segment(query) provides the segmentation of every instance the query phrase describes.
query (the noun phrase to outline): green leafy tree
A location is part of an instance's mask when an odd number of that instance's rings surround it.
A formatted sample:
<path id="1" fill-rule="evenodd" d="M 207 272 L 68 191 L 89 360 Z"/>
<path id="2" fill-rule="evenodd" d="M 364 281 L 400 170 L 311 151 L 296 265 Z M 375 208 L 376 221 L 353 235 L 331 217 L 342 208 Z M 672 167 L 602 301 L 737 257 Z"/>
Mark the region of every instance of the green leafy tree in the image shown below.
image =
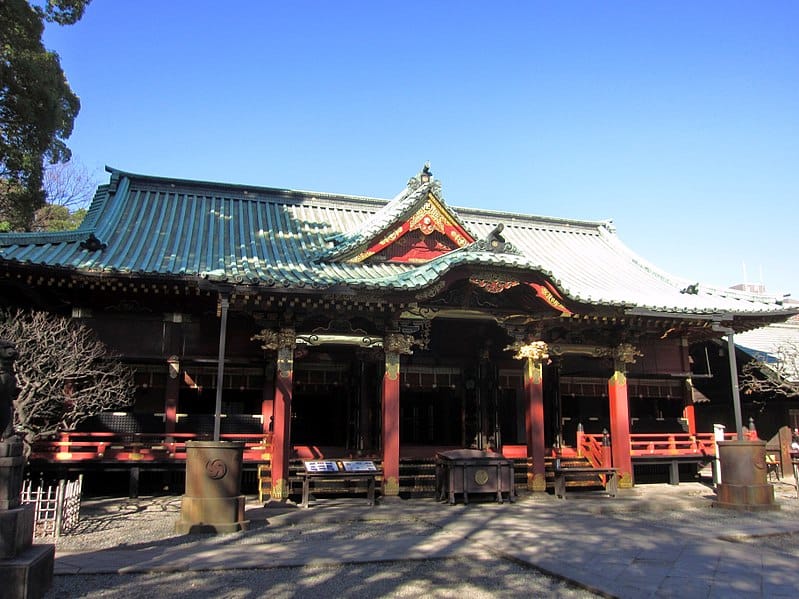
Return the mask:
<path id="1" fill-rule="evenodd" d="M 16 375 L 19 392 L 14 404 L 16 433 L 22 436 L 27 448 L 38 439 L 73 429 L 82 421 L 97 413 L 123 408 L 133 403 L 134 381 L 132 370 L 124 364 L 84 325 L 70 319 L 44 312 L 19 310 L 10 312 L 0 312 L 0 338 L 13 343 L 19 354 L 15 364 Z"/>
<path id="2" fill-rule="evenodd" d="M 86 214 L 87 210 L 83 208 L 73 211 L 71 211 L 65 206 L 53 204 L 48 204 L 36 211 L 33 229 L 37 231 L 63 231 L 74 230 L 79 226 Z"/>
<path id="3" fill-rule="evenodd" d="M 14 208 L 12 200 L 20 190 L 18 184 L 8 179 L 0 178 L 0 232 L 8 232 L 13 230 Z"/>
<path id="4" fill-rule="evenodd" d="M 65 142 L 72 132 L 74 120 L 79 112 L 80 102 L 68 84 L 57 54 L 46 49 L 41 41 L 46 21 L 64 25 L 73 24 L 80 19 L 89 0 L 48 0 L 42 5 L 32 4 L 26 0 L 0 0 L 0 176 L 7 184 L 0 188 L 6 212 L 6 219 L 13 230 L 30 230 L 34 221 L 35 211 L 46 204 L 43 183 L 45 162 L 53 164 L 70 160 L 70 151 Z"/>

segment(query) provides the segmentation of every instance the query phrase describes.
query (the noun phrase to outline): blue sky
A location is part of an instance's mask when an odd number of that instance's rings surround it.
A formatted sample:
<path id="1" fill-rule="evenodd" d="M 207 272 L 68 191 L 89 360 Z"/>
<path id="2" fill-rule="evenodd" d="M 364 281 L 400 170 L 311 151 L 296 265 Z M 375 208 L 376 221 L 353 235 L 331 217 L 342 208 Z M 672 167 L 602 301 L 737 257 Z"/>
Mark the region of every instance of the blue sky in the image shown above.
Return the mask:
<path id="1" fill-rule="evenodd" d="M 103 165 L 148 174 L 390 198 L 429 160 L 449 204 L 587 220 L 613 219 L 622 240 L 641 256 L 669 272 L 694 281 L 723 286 L 762 281 L 772 293 L 799 292 L 799 264 L 794 240 L 799 214 L 799 2 L 443 2 L 264 1 L 94 0 L 79 23 L 70 27 L 48 26 L 44 44 L 60 54 L 64 71 L 83 104 L 69 144 L 77 158 L 104 181 Z"/>

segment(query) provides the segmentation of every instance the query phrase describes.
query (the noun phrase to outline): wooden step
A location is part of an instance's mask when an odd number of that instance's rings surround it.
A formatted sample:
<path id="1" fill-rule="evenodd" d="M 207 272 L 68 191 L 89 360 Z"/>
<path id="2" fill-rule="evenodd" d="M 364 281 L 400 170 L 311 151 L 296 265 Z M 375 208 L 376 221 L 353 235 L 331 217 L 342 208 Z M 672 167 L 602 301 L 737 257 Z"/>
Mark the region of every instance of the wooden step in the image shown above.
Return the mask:
<path id="1" fill-rule="evenodd" d="M 434 459 L 417 458 L 413 459 L 406 459 L 400 460 L 399 468 L 400 470 L 399 482 L 400 486 L 399 491 L 401 495 L 406 495 L 412 497 L 431 497 L 435 495 L 436 485 L 436 465 Z"/>
<path id="2" fill-rule="evenodd" d="M 436 489 L 436 458 L 416 458 L 400 460 L 400 494 L 412 497 L 434 497 Z M 357 488 L 344 481 L 332 481 L 318 484 L 314 488 L 314 493 L 335 495 L 352 494 Z M 523 491 L 527 489 L 528 458 L 512 458 L 514 465 L 514 484 L 517 491 Z M 259 502 L 268 499 L 271 488 L 271 474 L 268 465 L 259 465 L 258 474 Z M 292 487 L 291 494 L 300 494 L 298 473 L 304 470 L 302 460 L 295 460 L 290 463 L 289 474 Z M 567 487 L 586 488 L 601 486 L 598 476 L 590 474 L 567 482 Z M 548 456 L 545 460 L 545 476 L 547 488 L 554 488 L 555 457 Z M 588 467 L 591 463 L 584 457 L 560 457 L 560 467 Z M 380 467 L 380 460 L 375 460 L 376 464 Z M 378 488 L 382 482 L 378 477 Z"/>

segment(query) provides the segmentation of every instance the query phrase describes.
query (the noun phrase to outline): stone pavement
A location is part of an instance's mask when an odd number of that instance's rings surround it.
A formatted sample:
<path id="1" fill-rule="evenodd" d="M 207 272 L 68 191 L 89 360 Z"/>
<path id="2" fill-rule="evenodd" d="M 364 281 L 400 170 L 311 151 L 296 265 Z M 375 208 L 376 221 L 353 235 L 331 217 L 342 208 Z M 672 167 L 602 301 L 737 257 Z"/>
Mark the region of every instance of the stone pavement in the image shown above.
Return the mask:
<path id="1" fill-rule="evenodd" d="M 767 535 L 799 534 L 799 510 L 792 479 L 782 481 L 778 501 L 784 510 L 753 514 L 713 508 L 714 491 L 699 483 L 683 483 L 679 485 L 641 485 L 616 498 L 573 492 L 566 501 L 539 494 L 523 496 L 514 504 L 478 503 L 451 506 L 428 499 L 388 500 L 371 509 L 360 499 L 320 499 L 307 510 L 287 505 L 274 506 L 248 505 L 247 518 L 267 527 L 285 527 L 299 523 L 340 524 L 345 532 L 348 521 L 374 522 L 375 527 L 386 521 L 416 521 L 428 525 L 405 535 L 375 536 L 360 540 L 344 534 L 309 543 L 291 540 L 272 544 L 247 542 L 249 532 L 198 538 L 181 544 L 155 542 L 89 552 L 56 555 L 55 574 L 74 574 L 197 571 L 410 560 L 491 555 L 526 564 L 603 595 L 622 598 L 663 597 L 796 597 L 799 592 L 799 574 L 795 557 L 761 543 L 736 542 Z"/>

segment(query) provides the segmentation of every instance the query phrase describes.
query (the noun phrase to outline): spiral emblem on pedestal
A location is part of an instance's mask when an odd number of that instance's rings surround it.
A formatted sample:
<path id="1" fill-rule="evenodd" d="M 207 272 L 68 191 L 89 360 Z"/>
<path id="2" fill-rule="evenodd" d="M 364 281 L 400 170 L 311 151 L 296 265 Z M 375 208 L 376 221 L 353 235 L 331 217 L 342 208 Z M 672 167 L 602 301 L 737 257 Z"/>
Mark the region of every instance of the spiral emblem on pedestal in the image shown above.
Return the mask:
<path id="1" fill-rule="evenodd" d="M 489 476 L 487 471 L 482 469 L 478 469 L 474 475 L 474 479 L 475 483 L 481 486 L 486 484 L 489 480 Z"/>
<path id="2" fill-rule="evenodd" d="M 226 464 L 223 460 L 219 459 L 214 459 L 208 461 L 205 466 L 206 472 L 209 478 L 216 480 L 223 478 L 227 474 L 228 468 Z"/>

